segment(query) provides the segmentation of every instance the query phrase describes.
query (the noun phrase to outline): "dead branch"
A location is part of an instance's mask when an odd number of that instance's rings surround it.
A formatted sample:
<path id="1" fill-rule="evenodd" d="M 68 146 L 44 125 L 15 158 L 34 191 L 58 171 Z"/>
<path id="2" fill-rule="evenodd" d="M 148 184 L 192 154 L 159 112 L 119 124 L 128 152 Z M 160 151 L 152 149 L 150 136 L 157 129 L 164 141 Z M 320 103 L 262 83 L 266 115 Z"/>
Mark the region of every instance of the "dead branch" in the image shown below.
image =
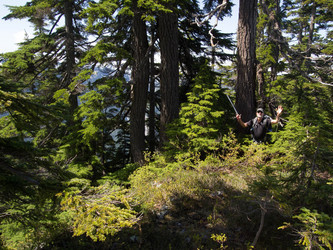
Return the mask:
<path id="1" fill-rule="evenodd" d="M 214 44 L 214 41 L 215 37 L 213 34 L 213 30 L 217 27 L 219 18 L 222 12 L 227 6 L 229 2 L 229 0 L 223 0 L 223 2 L 214 9 L 208 13 L 203 15 L 194 15 L 195 22 L 194 22 L 190 24 L 195 24 L 199 27 L 203 25 L 206 22 L 210 20 L 215 14 L 216 16 L 215 23 L 209 31 L 211 46 L 213 47 L 217 46 L 218 43 Z M 202 21 L 198 20 L 203 17 Z"/>
<path id="2" fill-rule="evenodd" d="M 267 210 L 266 207 L 266 201 L 262 204 L 260 204 L 261 211 L 261 215 L 260 224 L 259 228 L 253 241 L 251 244 L 251 246 L 255 246 L 258 240 L 264 225 L 264 221 Z"/>

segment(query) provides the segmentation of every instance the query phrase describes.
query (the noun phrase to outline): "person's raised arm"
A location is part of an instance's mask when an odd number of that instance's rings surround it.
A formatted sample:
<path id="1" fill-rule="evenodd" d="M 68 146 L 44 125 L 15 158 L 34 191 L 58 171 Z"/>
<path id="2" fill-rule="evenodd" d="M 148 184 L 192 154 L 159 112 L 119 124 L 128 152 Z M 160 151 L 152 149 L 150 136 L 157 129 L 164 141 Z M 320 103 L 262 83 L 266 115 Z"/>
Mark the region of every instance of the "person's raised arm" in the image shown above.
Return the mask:
<path id="1" fill-rule="evenodd" d="M 242 115 L 238 114 L 237 113 L 236 118 L 239 123 L 243 128 L 247 127 L 247 123 L 244 123 L 241 118 L 241 116 Z"/>
<path id="2" fill-rule="evenodd" d="M 283 110 L 283 108 L 280 104 L 276 110 L 277 114 L 275 119 L 273 120 L 272 118 L 271 123 L 274 124 L 278 123 L 279 119 L 280 116 Z"/>

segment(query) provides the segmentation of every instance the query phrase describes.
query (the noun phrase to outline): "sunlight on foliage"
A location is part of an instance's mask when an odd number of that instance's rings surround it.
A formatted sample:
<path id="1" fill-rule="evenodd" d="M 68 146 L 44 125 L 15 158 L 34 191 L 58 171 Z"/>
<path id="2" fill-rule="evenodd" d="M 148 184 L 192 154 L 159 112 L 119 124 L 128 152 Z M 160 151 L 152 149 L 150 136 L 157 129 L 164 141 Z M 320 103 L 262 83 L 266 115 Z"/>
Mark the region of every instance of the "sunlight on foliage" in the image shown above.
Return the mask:
<path id="1" fill-rule="evenodd" d="M 215 241 L 219 243 L 220 245 L 219 249 L 225 249 L 229 246 L 225 246 L 224 244 L 227 240 L 227 238 L 225 234 L 221 233 L 222 234 L 212 234 L 211 238 Z"/>
<path id="2" fill-rule="evenodd" d="M 133 210 L 130 204 L 134 201 L 128 194 L 127 190 L 116 187 L 112 187 L 107 183 L 98 187 L 87 189 L 80 192 L 66 192 L 58 195 L 63 198 L 61 202 L 61 206 L 64 211 L 71 211 L 73 220 L 73 228 L 74 236 L 78 236 L 85 234 L 95 241 L 104 241 L 108 235 L 114 235 L 122 229 L 122 228 L 131 227 L 137 222 L 137 212 Z"/>
<path id="3" fill-rule="evenodd" d="M 333 235 L 333 220 L 327 215 L 323 213 L 318 213 L 316 210 L 312 211 L 306 208 L 301 208 L 301 213 L 292 217 L 299 221 L 299 223 L 295 224 L 298 233 L 300 237 L 299 244 L 305 246 L 306 249 L 312 249 L 317 247 L 320 249 L 325 249 L 326 246 L 330 250 L 332 249 Z"/>

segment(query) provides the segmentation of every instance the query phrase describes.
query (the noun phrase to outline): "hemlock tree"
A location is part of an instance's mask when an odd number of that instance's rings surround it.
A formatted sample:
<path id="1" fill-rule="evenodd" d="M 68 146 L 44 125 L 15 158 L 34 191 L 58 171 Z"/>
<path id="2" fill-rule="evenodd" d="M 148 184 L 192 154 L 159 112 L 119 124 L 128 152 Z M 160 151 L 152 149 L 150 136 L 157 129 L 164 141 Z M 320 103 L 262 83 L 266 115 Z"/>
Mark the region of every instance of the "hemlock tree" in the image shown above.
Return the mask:
<path id="1" fill-rule="evenodd" d="M 274 99 L 274 97 L 268 96 L 269 89 L 277 78 L 277 74 L 283 69 L 284 65 L 280 58 L 280 49 L 277 41 L 279 38 L 279 27 L 281 27 L 281 23 L 282 15 L 280 5 L 280 1 L 272 0 L 260 0 L 259 3 L 258 14 L 259 12 L 257 28 L 257 58 L 258 62 L 257 67 L 258 95 L 259 99 L 258 102 L 260 106 L 264 107 L 268 104 L 273 117 L 275 116 L 274 107 L 278 105 Z"/>
<path id="2" fill-rule="evenodd" d="M 41 243 L 52 241 L 51 234 L 61 234 L 64 228 L 57 219 L 55 194 L 62 190 L 63 186 L 62 182 L 67 173 L 62 169 L 57 167 L 52 164 L 52 150 L 40 146 L 33 140 L 39 132 L 41 127 L 57 124 L 57 117 L 54 108 L 47 107 L 34 95 L 26 91 L 25 84 L 21 82 L 8 81 L 2 76 L 0 76 L 0 177 L 1 183 L 0 194 L 0 204 L 1 221 L 0 225 L 1 235 L 1 239 L 4 243 L 4 247 L 12 249 L 21 249 L 26 247 L 29 241 L 31 247 L 36 247 Z"/>
<path id="3" fill-rule="evenodd" d="M 284 12 L 279 12 L 279 7 L 275 5 L 274 1 L 260 1 L 259 36 L 261 45 L 267 40 L 267 45 L 258 49 L 258 58 L 262 65 L 264 79 L 272 79 L 271 84 L 266 84 L 265 89 L 271 100 L 277 100 L 284 105 L 288 121 L 286 126 L 279 132 L 272 135 L 275 142 L 270 149 L 275 152 L 282 152 L 291 159 L 274 170 L 288 173 L 286 178 L 279 178 L 282 201 L 293 207 L 305 207 L 299 211 L 295 211 L 296 214 L 312 210 L 319 213 L 325 213 L 332 218 L 332 198 L 327 195 L 333 192 L 331 183 L 332 169 L 329 162 L 332 155 L 332 118 L 333 105 L 329 98 L 332 94 L 332 72 L 327 68 L 332 67 L 332 49 L 331 32 L 321 32 L 329 29 L 332 21 L 329 1 L 283 1 L 281 8 Z M 303 244 L 317 244 L 322 246 L 330 244 L 324 234 L 320 237 L 309 237 L 300 229 L 299 234 Z M 330 227 L 328 222 L 324 227 Z M 269 71 L 269 67 L 276 68 Z"/>
<path id="4" fill-rule="evenodd" d="M 82 10 L 86 5 L 88 1 L 53 1 L 40 0 L 36 1 L 28 2 L 24 6 L 10 7 L 11 13 L 5 19 L 16 18 L 28 18 L 35 25 L 35 32 L 34 37 L 25 41 L 16 52 L 5 54 L 4 73 L 7 77 L 14 79 L 23 80 L 26 84 L 26 91 L 33 93 L 42 103 L 60 108 L 58 114 L 61 118 L 54 124 L 48 124 L 45 126 L 41 126 L 40 130 L 33 139 L 41 147 L 49 147 L 53 149 L 53 153 L 58 151 L 60 145 L 68 145 L 68 135 L 77 128 L 79 123 L 74 124 L 74 113 L 78 106 L 77 96 L 82 90 L 81 82 L 75 82 L 74 78 L 77 73 L 78 69 L 77 63 L 81 55 L 85 45 L 86 39 L 82 24 L 82 18 L 79 16 Z M 68 150 L 65 162 L 69 159 L 78 159 L 77 155 L 83 152 L 74 152 L 74 150 Z M 61 20 L 64 20 L 64 26 L 61 26 Z"/>
<path id="5" fill-rule="evenodd" d="M 145 134 L 145 121 L 149 76 L 149 60 L 147 31 L 145 21 L 141 19 L 144 13 L 138 5 L 138 1 L 132 1 L 133 6 L 132 6 L 134 14 L 133 19 L 133 57 L 132 78 L 133 82 L 132 87 L 132 94 L 131 92 L 132 100 L 130 122 L 131 144 L 131 152 L 134 162 L 143 163 L 144 157 L 143 153 L 146 149 Z"/>
<path id="6" fill-rule="evenodd" d="M 253 118 L 255 114 L 256 102 L 255 92 L 256 86 L 256 55 L 255 51 L 256 45 L 256 32 L 257 10 L 257 0 L 240 0 L 239 5 L 239 13 L 237 37 L 237 70 L 236 93 L 236 107 L 239 113 L 242 114 L 242 120 L 247 121 Z"/>
<path id="7" fill-rule="evenodd" d="M 81 83 L 74 82 L 74 77 L 78 71 L 77 62 L 79 59 L 86 40 L 85 33 L 82 27 L 82 19 L 79 15 L 85 5 L 89 1 L 74 1 L 38 0 L 29 2 L 22 6 L 9 7 L 11 12 L 5 19 L 18 18 L 27 18 L 34 24 L 35 30 L 34 37 L 23 42 L 18 50 L 12 53 L 7 53 L 3 55 L 5 61 L 3 73 L 7 79 L 12 79 L 19 82 L 24 82 L 24 87 L 20 90 L 34 95 L 35 101 L 51 107 L 57 107 L 57 119 L 50 120 L 40 125 L 39 131 L 35 134 L 28 138 L 41 148 L 46 148 L 50 150 L 50 156 L 57 155 L 60 146 L 68 145 L 68 136 L 79 127 L 74 126 L 74 113 L 78 106 L 77 97 L 80 91 Z M 78 159 L 81 157 L 76 157 L 83 151 L 75 152 L 68 149 L 65 162 L 69 159 Z M 61 20 L 64 20 L 64 26 L 60 26 Z M 60 167 L 67 168 L 66 164 Z"/>
<path id="8" fill-rule="evenodd" d="M 151 60 L 150 78 L 155 80 L 157 90 L 154 94 L 156 102 L 150 102 L 149 107 L 152 115 L 157 110 L 156 117 L 160 114 L 163 124 L 171 121 L 171 117 L 177 117 L 178 94 L 173 94 L 174 91 L 178 92 L 179 84 L 179 64 L 177 58 L 181 52 L 181 69 L 185 76 L 183 81 L 191 82 L 199 69 L 199 60 L 196 59 L 209 43 L 209 25 L 205 24 L 202 28 L 192 27 L 190 22 L 185 17 L 200 10 L 194 0 L 194 5 L 183 2 L 177 3 L 181 7 L 171 13 L 173 6 L 152 3 L 143 5 L 139 0 L 136 6 L 127 2 L 115 4 L 111 1 L 103 1 L 99 3 L 91 4 L 87 11 L 89 33 L 97 37 L 97 44 L 88 51 L 84 61 L 87 67 L 101 64 L 106 65 L 111 65 L 115 73 L 107 75 L 103 79 L 112 79 L 121 76 L 127 77 L 130 73 L 132 79 L 125 84 L 127 88 L 132 83 L 130 107 L 131 113 L 130 123 L 131 127 L 131 149 L 134 162 L 142 161 L 143 153 L 147 148 L 145 141 L 144 113 L 147 101 L 146 87 L 147 75 L 147 61 L 149 54 L 153 52 L 163 54 L 163 63 L 158 64 Z M 225 40 L 222 34 L 216 32 L 216 41 L 220 42 L 219 48 L 225 45 L 229 45 L 227 37 Z M 171 39 L 172 47 L 170 44 L 168 32 L 173 24 L 173 36 L 177 38 Z M 177 15 L 173 17 L 173 23 L 166 20 L 170 17 L 161 17 L 163 15 Z M 216 53 L 216 57 L 222 60 L 227 57 L 222 53 Z M 160 130 L 155 128 L 149 130 L 150 135 Z M 175 44 L 179 36 L 182 43 Z M 160 70 L 160 75 L 156 74 L 158 66 Z M 148 39 L 150 46 L 146 47 Z M 181 29 L 177 28 L 181 24 Z M 155 40 L 160 42 L 155 44 Z"/>
<path id="9" fill-rule="evenodd" d="M 81 53 L 80 51 L 85 41 L 84 32 L 82 28 L 82 18 L 78 16 L 89 0 L 80 1 L 68 0 L 70 1 L 52 0 L 39 0 L 30 2 L 23 6 L 15 6 L 9 7 L 12 13 L 5 17 L 5 19 L 20 18 L 28 18 L 35 26 L 35 33 L 33 38 L 28 40 L 22 44 L 21 50 L 26 50 L 22 53 L 28 54 L 25 59 L 30 66 L 25 73 L 35 74 L 33 76 L 37 89 L 42 87 L 43 80 L 43 76 L 49 72 L 52 72 L 56 75 L 53 79 L 59 81 L 52 84 L 57 86 L 46 86 L 52 90 L 51 95 L 57 90 L 64 88 L 70 93 L 70 108 L 72 115 L 77 106 L 77 97 L 79 86 L 78 84 L 73 86 L 72 82 L 77 70 L 76 61 Z M 60 25 L 61 20 L 64 20 L 64 25 L 62 28 Z M 57 73 L 54 72 L 55 67 L 57 69 Z"/>
<path id="10" fill-rule="evenodd" d="M 160 12 L 158 16 L 158 30 L 160 45 L 161 64 L 160 73 L 161 106 L 160 127 L 160 140 L 162 146 L 167 140 L 165 131 L 168 124 L 178 117 L 179 113 L 179 52 L 178 35 L 179 37 L 178 28 L 178 15 L 175 1 L 171 1 L 166 5 L 172 12 Z"/>
<path id="11" fill-rule="evenodd" d="M 212 56 L 211 60 L 217 63 L 222 62 L 231 56 L 222 52 L 224 47 L 231 48 L 232 44 L 231 39 L 229 34 L 223 34 L 214 29 L 215 27 L 210 25 L 204 17 L 203 11 L 199 7 L 198 1 L 193 0 L 189 2 L 185 1 L 175 2 L 171 1 L 165 5 L 172 12 L 159 12 L 158 19 L 158 31 L 160 42 L 161 64 L 160 74 L 161 102 L 160 134 L 161 146 L 168 140 L 164 132 L 170 122 L 178 117 L 180 103 L 186 100 L 186 93 L 194 83 L 193 79 L 200 70 L 202 53 L 207 54 L 203 57 Z M 221 19 L 231 11 L 231 3 L 224 4 L 229 1 L 223 1 L 222 8 L 219 12 L 215 12 L 216 18 Z M 216 1 L 204 1 L 204 9 L 209 12 L 211 9 L 215 9 L 218 5 Z M 210 34 L 214 35 L 216 53 L 210 56 L 207 47 L 212 46 L 212 37 Z M 197 17 L 199 21 L 197 25 L 192 22 L 193 16 Z M 181 90 L 179 87 L 181 81 Z M 180 78 L 180 72 L 182 73 Z"/>
<path id="12" fill-rule="evenodd" d="M 74 7 L 74 0 L 68 0 L 64 2 L 65 29 L 65 33 L 66 61 L 66 68 L 64 80 L 65 86 L 69 87 L 71 84 L 75 75 L 75 68 L 76 64 L 75 59 L 75 35 L 73 23 L 74 19 L 73 17 Z M 75 88 L 73 88 L 69 97 L 70 109 L 71 114 L 73 114 L 75 110 L 78 106 L 77 93 Z"/>
<path id="13" fill-rule="evenodd" d="M 194 84 L 191 91 L 187 93 L 188 101 L 182 104 L 179 119 L 175 120 L 167 131 L 170 140 L 168 144 L 169 153 L 174 154 L 173 156 L 181 160 L 193 157 L 199 157 L 203 158 L 210 153 L 216 151 L 219 145 L 219 139 L 221 136 L 222 127 L 227 125 L 226 123 L 227 119 L 224 117 L 223 104 L 221 101 L 221 90 L 216 82 L 216 75 L 208 65 L 206 61 L 201 66 L 197 76 L 194 80 Z"/>
<path id="14" fill-rule="evenodd" d="M 294 170 L 302 173 L 300 182 L 306 182 L 308 186 L 315 185 L 319 185 L 315 176 L 316 172 L 327 171 L 331 171 L 328 164 L 331 150 L 332 132 L 331 120 L 332 112 L 332 102 L 328 101 L 332 92 L 332 73 L 327 69 L 332 66 L 332 41 L 330 41 L 331 32 L 319 32 L 329 28 L 332 17 L 329 11 L 329 3 L 320 1 L 294 1 L 286 3 L 283 7 L 287 10 L 285 19 L 283 19 L 283 24 L 278 42 L 282 56 L 288 70 L 285 74 L 280 76 L 276 82 L 271 92 L 280 96 L 290 111 L 292 124 L 302 132 L 295 141 L 299 143 L 298 149 L 303 161 L 302 166 Z M 291 40 L 284 38 L 282 31 L 290 34 Z M 293 129 L 292 126 L 288 126 L 286 131 Z M 311 196 L 310 192 L 303 195 Z M 299 123 L 294 117 L 298 117 Z"/>

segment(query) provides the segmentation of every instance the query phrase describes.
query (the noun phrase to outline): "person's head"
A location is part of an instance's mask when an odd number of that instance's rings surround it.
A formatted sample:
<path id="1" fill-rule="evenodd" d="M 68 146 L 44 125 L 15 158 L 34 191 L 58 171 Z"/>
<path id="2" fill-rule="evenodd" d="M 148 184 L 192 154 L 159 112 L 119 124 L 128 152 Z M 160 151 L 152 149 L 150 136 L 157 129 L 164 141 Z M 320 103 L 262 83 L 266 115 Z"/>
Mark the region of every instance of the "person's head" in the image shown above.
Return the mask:
<path id="1" fill-rule="evenodd" d="M 262 117 L 263 119 L 264 114 L 264 110 L 262 108 L 258 108 L 256 112 L 256 116 L 261 119 Z"/>

